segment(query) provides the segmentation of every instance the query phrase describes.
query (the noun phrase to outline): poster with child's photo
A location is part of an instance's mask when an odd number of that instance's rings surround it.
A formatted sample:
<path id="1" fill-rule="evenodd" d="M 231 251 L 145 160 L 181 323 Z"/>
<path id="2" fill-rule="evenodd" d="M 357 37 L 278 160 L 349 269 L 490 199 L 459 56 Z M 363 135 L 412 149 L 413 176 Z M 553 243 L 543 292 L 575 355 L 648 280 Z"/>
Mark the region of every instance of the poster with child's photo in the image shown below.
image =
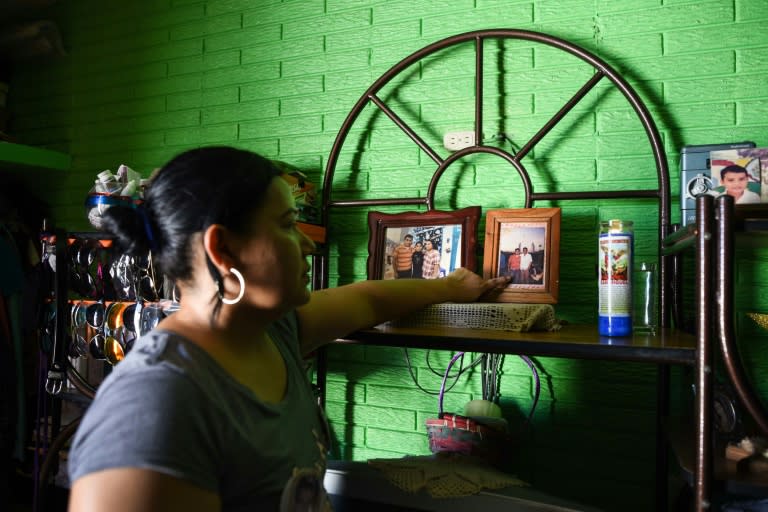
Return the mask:
<path id="1" fill-rule="evenodd" d="M 714 151 L 710 153 L 710 164 L 713 187 L 711 193 L 717 196 L 727 194 L 733 197 L 735 204 L 750 204 L 768 202 L 768 148 L 743 148 L 737 149 Z"/>

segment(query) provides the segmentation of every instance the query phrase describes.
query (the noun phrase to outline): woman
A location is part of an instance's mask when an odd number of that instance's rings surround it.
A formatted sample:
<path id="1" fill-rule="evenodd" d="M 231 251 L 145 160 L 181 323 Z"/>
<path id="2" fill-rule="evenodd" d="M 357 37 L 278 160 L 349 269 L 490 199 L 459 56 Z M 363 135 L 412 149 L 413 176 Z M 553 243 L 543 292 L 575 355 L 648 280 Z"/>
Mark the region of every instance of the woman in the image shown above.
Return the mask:
<path id="1" fill-rule="evenodd" d="M 355 330 L 440 301 L 472 301 L 484 293 L 504 285 L 503 280 L 484 280 L 463 268 L 447 278 L 426 284 L 417 280 L 367 281 L 309 293 L 309 256 L 316 247 L 297 227 L 297 212 L 289 186 L 270 161 L 247 151 L 223 147 L 193 149 L 174 158 L 153 178 L 141 209 L 111 207 L 105 215 L 107 230 L 115 235 L 119 247 L 131 253 L 151 250 L 154 261 L 181 291 L 180 309 L 135 343 L 131 352 L 102 383 L 75 436 L 69 457 L 71 487 L 69 511 L 185 511 L 296 510 L 300 488 L 322 487 L 328 439 L 300 358 L 320 345 Z M 327 505 L 324 492 L 319 492 L 313 510 L 321 510 Z"/>
<path id="2" fill-rule="evenodd" d="M 412 277 L 420 279 L 422 278 L 423 268 L 424 254 L 422 244 L 421 242 L 416 242 L 414 246 L 414 250 L 412 256 Z"/>
<path id="3" fill-rule="evenodd" d="M 431 240 L 427 239 L 424 243 L 425 252 L 422 265 L 422 277 L 425 279 L 436 279 L 440 277 L 440 253 L 434 246 Z"/>

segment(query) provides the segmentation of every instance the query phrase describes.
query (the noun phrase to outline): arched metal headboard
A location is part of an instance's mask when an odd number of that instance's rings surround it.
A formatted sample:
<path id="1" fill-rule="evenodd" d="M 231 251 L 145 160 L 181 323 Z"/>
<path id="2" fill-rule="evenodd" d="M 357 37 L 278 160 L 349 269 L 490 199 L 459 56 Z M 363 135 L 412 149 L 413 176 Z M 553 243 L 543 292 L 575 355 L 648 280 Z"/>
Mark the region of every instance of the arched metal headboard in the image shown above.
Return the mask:
<path id="1" fill-rule="evenodd" d="M 340 207 L 388 205 L 420 205 L 433 209 L 434 195 L 440 177 L 451 164 L 468 155 L 479 153 L 494 154 L 509 162 L 516 170 L 522 181 L 525 193 L 525 207 L 532 207 L 537 200 L 636 198 L 656 198 L 659 202 L 659 242 L 670 232 L 670 195 L 669 174 L 665 152 L 658 130 L 646 106 L 632 87 L 608 64 L 588 51 L 567 41 L 539 32 L 511 29 L 490 29 L 463 33 L 440 40 L 413 53 L 393 66 L 383 74 L 362 94 L 345 119 L 337 135 L 328 158 L 322 188 L 322 213 L 324 221 L 328 225 L 330 210 Z M 532 41 L 553 47 L 571 54 L 594 67 L 595 72 L 579 90 L 514 154 L 499 148 L 478 143 L 443 158 L 432 148 L 377 95 L 381 89 L 400 73 L 416 62 L 447 47 L 473 42 L 475 46 L 475 118 L 474 123 L 475 141 L 480 141 L 483 130 L 483 62 L 484 42 L 488 39 L 518 39 Z M 607 78 L 619 89 L 635 111 L 648 137 L 656 167 L 658 187 L 654 189 L 636 190 L 553 192 L 535 192 L 527 170 L 520 162 L 552 128 L 603 79 Z M 412 197 L 348 200 L 338 200 L 333 197 L 333 181 L 339 155 L 350 131 L 363 109 L 372 102 L 436 163 L 436 168 L 424 197 Z M 668 325 L 668 286 L 661 286 L 661 325 Z M 317 282 L 323 287 L 327 286 L 327 258 L 323 258 Z M 660 257 L 660 283 L 667 283 L 667 257 Z"/>

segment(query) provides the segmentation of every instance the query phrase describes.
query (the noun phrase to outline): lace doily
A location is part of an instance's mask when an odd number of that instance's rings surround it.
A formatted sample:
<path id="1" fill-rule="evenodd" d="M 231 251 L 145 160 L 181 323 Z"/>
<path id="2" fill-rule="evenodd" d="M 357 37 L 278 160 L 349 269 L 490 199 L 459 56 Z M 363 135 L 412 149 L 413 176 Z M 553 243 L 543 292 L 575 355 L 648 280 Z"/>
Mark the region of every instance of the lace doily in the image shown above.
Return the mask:
<path id="1" fill-rule="evenodd" d="M 537 331 L 554 331 L 559 330 L 561 326 L 555 315 L 553 306 L 549 304 L 487 303 L 444 303 L 433 305 L 395 320 L 389 321 L 389 325 L 400 327 L 450 327 L 501 330 L 518 332 Z"/>
<path id="2" fill-rule="evenodd" d="M 395 486 L 405 491 L 414 493 L 422 489 L 435 498 L 444 498 L 466 496 L 475 494 L 485 489 L 496 489 L 512 486 L 526 486 L 530 485 L 514 476 L 498 470 L 473 458 L 458 454 L 439 453 L 431 456 L 411 456 L 398 459 L 372 459 L 367 462 L 382 472 L 386 479 Z"/>

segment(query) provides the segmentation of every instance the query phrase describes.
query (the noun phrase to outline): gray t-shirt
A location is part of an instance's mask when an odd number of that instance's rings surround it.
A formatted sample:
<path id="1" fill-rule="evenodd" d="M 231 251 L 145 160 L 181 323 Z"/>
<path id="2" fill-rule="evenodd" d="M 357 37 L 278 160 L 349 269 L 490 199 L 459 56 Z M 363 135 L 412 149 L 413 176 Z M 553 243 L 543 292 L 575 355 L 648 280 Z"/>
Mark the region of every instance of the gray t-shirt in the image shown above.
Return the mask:
<path id="1" fill-rule="evenodd" d="M 220 494 L 224 511 L 279 510 L 282 491 L 287 488 L 293 493 L 310 488 L 321 495 L 328 443 L 326 424 L 315 399 L 299 353 L 296 314 L 291 313 L 271 325 L 268 331 L 284 358 L 288 374 L 286 395 L 279 404 L 264 403 L 227 373 L 202 349 L 178 334 L 157 329 L 142 337 L 127 356 L 102 383 L 75 435 L 69 455 L 69 475 L 72 482 L 86 474 L 110 468 L 127 467 L 147 468 L 182 479 L 202 488 Z M 283 507 L 292 509 L 291 496 L 283 496 Z"/>

